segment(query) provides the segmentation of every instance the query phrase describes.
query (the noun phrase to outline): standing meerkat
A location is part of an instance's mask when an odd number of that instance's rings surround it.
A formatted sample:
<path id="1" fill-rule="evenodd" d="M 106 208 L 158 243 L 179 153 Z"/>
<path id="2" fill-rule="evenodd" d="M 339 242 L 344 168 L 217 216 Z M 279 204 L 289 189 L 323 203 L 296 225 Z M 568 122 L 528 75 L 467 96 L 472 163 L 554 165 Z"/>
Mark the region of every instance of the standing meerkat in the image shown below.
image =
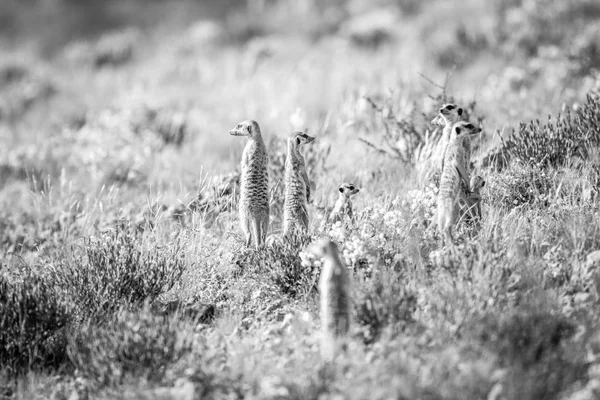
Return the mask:
<path id="1" fill-rule="evenodd" d="M 301 132 L 295 132 L 290 135 L 288 141 L 287 156 L 285 164 L 285 190 L 284 207 L 283 230 L 284 237 L 289 234 L 292 230 L 308 231 L 308 208 L 307 204 L 311 198 L 311 193 L 310 184 L 306 170 L 304 157 L 301 152 L 301 147 L 306 144 L 313 142 L 315 138 Z"/>
<path id="2" fill-rule="evenodd" d="M 443 169 L 444 153 L 449 142 L 453 125 L 457 122 L 461 121 L 464 117 L 464 110 L 456 104 L 450 103 L 442 105 L 437 116 L 430 123 L 443 126 L 442 135 L 436 150 L 436 166 L 441 170 Z"/>
<path id="3" fill-rule="evenodd" d="M 230 131 L 231 135 L 248 137 L 248 142 L 243 151 L 241 166 L 242 168 L 239 207 L 240 226 L 245 236 L 247 247 L 254 243 L 256 248 L 264 244 L 268 229 L 269 219 L 268 176 L 267 165 L 268 161 L 267 152 L 258 123 L 250 119 L 237 124 L 235 128 Z"/>
<path id="4" fill-rule="evenodd" d="M 359 192 L 359 189 L 354 186 L 354 184 L 345 182 L 340 185 L 338 189 L 339 193 L 338 198 L 332 211 L 329 217 L 329 221 L 334 224 L 339 221 L 342 221 L 346 215 L 351 219 L 353 218 L 353 210 L 352 206 L 351 197 Z"/>
<path id="5" fill-rule="evenodd" d="M 476 127 L 472 124 L 464 121 L 460 121 L 453 125 L 449 143 L 445 152 L 444 165 L 441 176 L 438 197 L 438 227 L 442 233 L 444 242 L 449 243 L 453 243 L 452 228 L 458 216 L 458 203 L 461 197 L 461 180 L 468 187 L 469 183 L 468 170 L 465 170 L 463 162 L 464 158 L 464 151 L 463 143 L 464 139 L 480 132 L 481 128 Z"/>
<path id="6" fill-rule="evenodd" d="M 340 345 L 339 340 L 344 338 L 348 334 L 351 322 L 351 297 L 350 278 L 348 272 L 339 255 L 337 245 L 329 239 L 323 239 L 310 246 L 309 250 L 318 256 L 323 257 L 323 266 L 321 272 L 319 285 L 320 301 L 320 314 L 322 335 L 321 344 L 321 354 L 324 359 L 331 361 L 335 356 Z"/>
<path id="7" fill-rule="evenodd" d="M 468 222 L 475 222 L 480 221 L 482 217 L 481 204 L 481 190 L 485 185 L 485 181 L 480 175 L 476 175 L 471 178 L 470 185 L 470 192 L 466 197 L 464 205 L 463 210 L 461 210 L 461 218 L 464 218 Z"/>

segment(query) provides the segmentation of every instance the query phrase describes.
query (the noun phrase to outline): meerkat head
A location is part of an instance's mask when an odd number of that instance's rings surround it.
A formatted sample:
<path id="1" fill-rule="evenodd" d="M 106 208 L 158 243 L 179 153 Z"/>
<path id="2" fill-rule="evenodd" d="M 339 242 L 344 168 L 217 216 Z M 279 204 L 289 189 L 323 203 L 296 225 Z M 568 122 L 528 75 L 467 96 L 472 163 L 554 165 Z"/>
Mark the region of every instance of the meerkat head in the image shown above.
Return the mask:
<path id="1" fill-rule="evenodd" d="M 257 122 L 252 120 L 247 120 L 239 123 L 230 131 L 230 135 L 237 136 L 246 136 L 250 138 L 255 138 L 261 134 L 259 126 Z"/>
<path id="2" fill-rule="evenodd" d="M 308 251 L 319 257 L 332 256 L 337 256 L 338 252 L 337 246 L 334 242 L 327 238 L 323 238 L 315 242 L 308 246 L 307 251 Z"/>
<path id="3" fill-rule="evenodd" d="M 315 137 L 310 136 L 302 132 L 293 132 L 290 136 L 288 140 L 288 145 L 289 145 L 291 149 L 298 149 L 305 144 L 312 143 L 315 139 Z"/>
<path id="4" fill-rule="evenodd" d="M 451 136 L 451 139 L 462 139 L 469 136 L 479 133 L 482 129 L 475 126 L 471 123 L 463 121 L 459 121 L 453 125 Z"/>
<path id="5" fill-rule="evenodd" d="M 485 181 L 482 177 L 478 175 L 474 175 L 471 179 L 470 186 L 472 192 L 478 192 L 481 188 L 485 186 Z"/>
<path id="6" fill-rule="evenodd" d="M 354 186 L 354 184 L 345 182 L 339 186 L 338 190 L 340 194 L 346 198 L 349 198 L 359 192 L 359 189 Z"/>
<path id="7" fill-rule="evenodd" d="M 464 112 L 462 108 L 457 105 L 452 103 L 448 103 L 443 105 L 439 110 L 439 114 L 431 122 L 432 124 L 437 125 L 444 125 L 448 123 L 454 124 L 462 119 Z"/>

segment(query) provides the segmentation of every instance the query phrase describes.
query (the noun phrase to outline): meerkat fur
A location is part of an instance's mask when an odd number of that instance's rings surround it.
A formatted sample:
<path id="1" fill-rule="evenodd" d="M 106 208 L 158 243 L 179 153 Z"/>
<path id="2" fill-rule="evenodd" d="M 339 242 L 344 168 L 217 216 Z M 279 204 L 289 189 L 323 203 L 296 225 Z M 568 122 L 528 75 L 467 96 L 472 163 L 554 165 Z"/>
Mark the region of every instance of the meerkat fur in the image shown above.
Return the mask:
<path id="1" fill-rule="evenodd" d="M 347 215 L 350 220 L 354 219 L 353 218 L 353 208 L 352 204 L 351 197 L 357 194 L 360 190 L 352 183 L 344 182 L 339 186 L 338 191 L 339 193 L 338 198 L 331 213 L 330 212 L 329 221 L 333 224 L 343 220 Z"/>
<path id="2" fill-rule="evenodd" d="M 309 247 L 309 251 L 323 258 L 323 267 L 321 272 L 319 285 L 320 303 L 320 314 L 322 335 L 321 340 L 321 356 L 328 361 L 333 360 L 341 347 L 343 340 L 348 334 L 351 323 L 351 296 L 350 279 L 348 271 L 340 257 L 337 246 L 334 242 L 328 239 L 322 239 Z"/>
<path id="3" fill-rule="evenodd" d="M 301 132 L 293 132 L 288 139 L 287 156 L 285 164 L 285 175 L 284 179 L 285 183 L 284 209 L 283 226 L 283 235 L 288 236 L 292 231 L 299 232 L 307 232 L 309 223 L 308 210 L 308 203 L 311 198 L 310 182 L 306 170 L 305 159 L 301 152 L 301 148 L 306 144 L 313 142 L 315 138 Z"/>
<path id="4" fill-rule="evenodd" d="M 453 243 L 452 228 L 458 217 L 458 208 L 461 191 L 462 181 L 468 188 L 469 184 L 468 170 L 465 170 L 463 163 L 464 153 L 463 140 L 467 137 L 479 133 L 481 129 L 468 122 L 460 121 L 453 126 L 450 138 L 445 154 L 444 165 L 441 176 L 438 197 L 438 228 L 442 234 L 442 237 L 445 244 Z"/>
<path id="5" fill-rule="evenodd" d="M 438 144 L 435 155 L 436 159 L 436 167 L 443 171 L 444 154 L 450 138 L 452 127 L 455 123 L 461 121 L 465 116 L 464 109 L 453 103 L 447 103 L 442 105 L 436 117 L 430 123 L 443 126 L 442 135 Z"/>
<path id="6" fill-rule="evenodd" d="M 264 244 L 268 232 L 269 216 L 268 173 L 267 169 L 268 159 L 267 152 L 258 123 L 250 119 L 239 123 L 230 131 L 230 135 L 237 136 L 244 136 L 248 138 L 248 142 L 245 147 L 242 155 L 241 168 L 242 169 L 239 208 L 240 225 L 244 235 L 246 246 L 254 245 L 257 249 Z"/>

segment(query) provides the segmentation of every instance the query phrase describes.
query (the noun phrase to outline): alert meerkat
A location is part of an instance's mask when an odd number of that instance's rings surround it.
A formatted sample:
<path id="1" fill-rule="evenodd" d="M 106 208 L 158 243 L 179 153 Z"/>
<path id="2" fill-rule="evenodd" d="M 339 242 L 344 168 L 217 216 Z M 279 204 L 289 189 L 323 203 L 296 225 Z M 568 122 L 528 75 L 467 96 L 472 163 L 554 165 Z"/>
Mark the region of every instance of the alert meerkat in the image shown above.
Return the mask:
<path id="1" fill-rule="evenodd" d="M 338 198 L 332 211 L 329 216 L 329 220 L 332 224 L 343 220 L 346 215 L 351 219 L 353 218 L 353 209 L 351 199 L 352 196 L 356 195 L 360 190 L 354 186 L 354 184 L 345 182 L 340 185 L 338 189 L 339 193 Z"/>
<path id="2" fill-rule="evenodd" d="M 461 121 L 464 117 L 464 110 L 456 104 L 450 103 L 442 105 L 437 116 L 430 123 L 443 126 L 442 135 L 438 144 L 435 155 L 436 159 L 436 166 L 441 170 L 443 169 L 444 153 L 449 142 L 453 125 L 457 122 Z"/>
<path id="3" fill-rule="evenodd" d="M 458 216 L 458 203 L 461 196 L 461 191 L 462 181 L 468 188 L 469 184 L 469 179 L 468 170 L 465 170 L 463 162 L 464 158 L 464 152 L 463 141 L 468 137 L 481 132 L 481 128 L 476 127 L 472 124 L 464 121 L 459 121 L 453 126 L 450 138 L 445 154 L 444 165 L 441 176 L 438 197 L 438 227 L 442 234 L 445 243 L 453 243 L 452 228 Z"/>
<path id="4" fill-rule="evenodd" d="M 350 278 L 348 272 L 339 255 L 337 245 L 329 239 L 322 239 L 309 247 L 309 251 L 324 259 L 319 283 L 320 303 L 320 314 L 322 335 L 321 342 L 321 354 L 323 358 L 330 361 L 334 358 L 340 345 L 340 340 L 347 336 L 351 322 L 351 297 Z"/>
<path id="5" fill-rule="evenodd" d="M 230 131 L 231 135 L 248 137 L 248 142 L 243 151 L 241 165 L 242 171 L 241 178 L 239 208 L 240 225 L 245 237 L 246 245 L 250 246 L 253 242 L 256 248 L 264 244 L 268 229 L 269 219 L 268 176 L 267 165 L 268 161 L 267 152 L 258 123 L 250 119 L 239 123 Z"/>
<path id="6" fill-rule="evenodd" d="M 315 138 L 301 132 L 295 132 L 290 135 L 288 141 L 287 156 L 285 164 L 285 189 L 284 206 L 283 229 L 283 235 L 286 236 L 293 230 L 300 231 L 307 231 L 309 221 L 307 204 L 311 198 L 311 193 L 310 184 L 306 170 L 304 157 L 301 152 L 301 147 L 306 144 L 313 142 Z"/>
<path id="7" fill-rule="evenodd" d="M 461 219 L 463 219 L 467 222 L 476 222 L 480 221 L 482 217 L 481 204 L 481 190 L 485 185 L 485 181 L 480 175 L 476 175 L 471 178 L 470 185 L 470 192 L 466 196 L 463 207 L 461 207 Z"/>

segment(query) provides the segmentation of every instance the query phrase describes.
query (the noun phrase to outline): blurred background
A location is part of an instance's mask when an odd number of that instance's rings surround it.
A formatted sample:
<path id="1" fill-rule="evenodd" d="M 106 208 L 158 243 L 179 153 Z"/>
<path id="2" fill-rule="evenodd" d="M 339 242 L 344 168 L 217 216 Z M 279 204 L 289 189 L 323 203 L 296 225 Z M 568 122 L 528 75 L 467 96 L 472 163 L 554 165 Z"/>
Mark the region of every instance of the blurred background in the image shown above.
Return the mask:
<path id="1" fill-rule="evenodd" d="M 432 129 L 427 123 L 443 99 L 451 98 L 462 104 L 476 104 L 476 116 L 485 126 L 483 150 L 497 142 L 497 135 L 529 119 L 543 118 L 584 101 L 586 93 L 598 87 L 597 68 L 600 62 L 600 3 L 596 0 L 340 0 L 88 0 L 3 0 L 0 4 L 0 187 L 33 177 L 39 181 L 61 179 L 83 189 L 96 190 L 107 184 L 161 188 L 194 186 L 201 176 L 236 169 L 244 142 L 228 135 L 229 129 L 242 119 L 257 119 L 268 139 L 282 139 L 294 129 L 307 129 L 318 137 L 318 145 L 330 151 L 330 172 L 337 180 L 350 174 L 356 179 L 368 179 L 368 173 L 378 166 L 375 155 L 357 138 L 376 137 L 381 127 L 366 96 L 383 106 L 383 112 L 415 123 L 421 133 Z M 282 142 L 271 143 L 277 151 L 285 151 Z M 351 171 L 360 168 L 364 175 Z"/>

